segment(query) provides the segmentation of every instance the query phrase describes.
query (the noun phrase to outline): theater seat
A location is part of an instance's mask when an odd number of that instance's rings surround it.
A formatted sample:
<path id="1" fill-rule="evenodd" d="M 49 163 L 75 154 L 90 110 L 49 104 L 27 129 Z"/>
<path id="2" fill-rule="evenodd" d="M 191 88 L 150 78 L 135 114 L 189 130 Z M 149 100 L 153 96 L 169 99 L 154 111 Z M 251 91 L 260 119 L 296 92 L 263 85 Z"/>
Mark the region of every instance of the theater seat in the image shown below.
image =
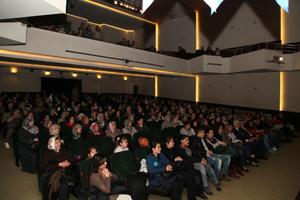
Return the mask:
<path id="1" fill-rule="evenodd" d="M 147 186 L 147 190 L 148 194 L 152 194 L 162 196 L 166 196 L 164 197 L 170 196 L 170 191 L 169 191 L 166 189 L 162 187 L 158 186 Z"/>
<path id="2" fill-rule="evenodd" d="M 122 151 L 124 152 L 115 153 L 111 155 L 110 160 L 110 167 L 111 171 L 115 173 L 119 176 L 124 177 L 124 178 L 129 176 L 131 174 L 137 173 L 139 168 L 134 156 L 132 152 L 130 151 Z"/>
<path id="3" fill-rule="evenodd" d="M 103 136 L 103 137 L 96 138 L 93 142 L 93 146 L 95 146 L 97 150 L 97 151 L 102 153 L 108 158 L 109 158 L 111 154 L 112 154 L 115 147 L 115 145 L 112 138 L 107 136 Z"/>

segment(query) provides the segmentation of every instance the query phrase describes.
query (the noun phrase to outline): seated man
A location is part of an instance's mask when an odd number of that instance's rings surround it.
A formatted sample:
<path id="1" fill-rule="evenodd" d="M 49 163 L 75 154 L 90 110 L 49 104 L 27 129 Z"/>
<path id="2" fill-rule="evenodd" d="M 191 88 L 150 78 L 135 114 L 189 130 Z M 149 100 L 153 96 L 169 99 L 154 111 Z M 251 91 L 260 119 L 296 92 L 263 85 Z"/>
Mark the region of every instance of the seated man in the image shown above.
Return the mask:
<path id="1" fill-rule="evenodd" d="M 181 200 L 182 193 L 184 185 L 184 183 L 179 179 L 177 177 L 170 162 L 161 152 L 161 146 L 159 142 L 155 141 L 154 140 L 151 144 L 152 153 L 148 155 L 146 161 L 148 169 L 149 177 L 149 186 L 156 187 L 161 187 L 170 192 L 171 194 L 170 199 L 173 200 Z M 195 200 L 196 200 L 196 197 L 193 197 L 193 200 Z M 192 199 L 189 198 L 189 200 L 192 200 Z"/>
<path id="2" fill-rule="evenodd" d="M 178 151 L 180 156 L 184 159 L 188 161 L 193 163 L 195 169 L 199 171 L 201 173 L 204 191 L 206 194 L 211 195 L 212 193 L 209 188 L 207 178 L 207 174 L 209 175 L 213 183 L 218 191 L 221 191 L 220 183 L 219 183 L 218 179 L 215 174 L 213 169 L 207 161 L 206 153 L 205 150 L 202 145 L 196 137 L 194 141 L 193 142 L 192 147 L 192 151 L 189 147 L 189 137 L 185 135 L 181 135 L 180 140 L 180 146 Z"/>
<path id="3" fill-rule="evenodd" d="M 219 141 L 218 139 L 214 137 L 214 134 L 213 129 L 210 128 L 208 131 L 206 140 L 204 142 L 204 136 L 203 132 L 198 134 L 200 137 L 204 146 L 207 148 L 208 159 L 209 163 L 211 159 L 212 160 L 216 161 L 217 165 L 214 166 L 215 168 L 216 175 L 221 179 L 224 179 L 229 181 L 231 180 L 227 177 L 228 175 L 228 170 L 230 163 L 231 159 L 230 155 L 219 153 L 216 152 L 218 148 L 226 146 L 224 142 Z"/>

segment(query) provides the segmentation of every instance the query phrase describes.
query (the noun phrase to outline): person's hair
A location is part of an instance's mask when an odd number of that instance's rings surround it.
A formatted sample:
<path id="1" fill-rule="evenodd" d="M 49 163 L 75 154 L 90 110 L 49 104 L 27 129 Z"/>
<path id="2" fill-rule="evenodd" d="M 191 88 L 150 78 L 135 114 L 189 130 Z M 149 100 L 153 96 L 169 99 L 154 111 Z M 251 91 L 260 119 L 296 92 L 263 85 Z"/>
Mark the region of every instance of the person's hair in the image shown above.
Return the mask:
<path id="1" fill-rule="evenodd" d="M 190 137 L 186 135 L 180 135 L 180 142 L 185 139 Z"/>
<path id="2" fill-rule="evenodd" d="M 201 132 L 204 131 L 205 133 L 205 129 L 201 127 L 197 129 L 196 134 L 196 135 Z"/>
<path id="3" fill-rule="evenodd" d="M 172 139 L 173 140 L 175 139 L 171 136 L 167 136 L 165 140 L 167 142 L 165 143 L 169 143 Z"/>
<path id="4" fill-rule="evenodd" d="M 119 145 L 124 141 L 128 141 L 127 137 L 125 135 L 121 135 L 117 137 L 116 140 L 116 144 Z"/>
<path id="5" fill-rule="evenodd" d="M 96 154 L 95 154 L 91 161 L 91 163 L 89 172 L 90 176 L 92 173 L 97 173 L 100 166 L 104 164 L 106 161 L 106 156 L 104 154 L 100 153 Z"/>
<path id="6" fill-rule="evenodd" d="M 161 143 L 157 140 L 154 140 L 150 142 L 150 145 L 151 149 L 154 148 L 159 144 Z"/>
<path id="7" fill-rule="evenodd" d="M 214 131 L 213 127 L 209 127 L 208 129 L 207 127 L 206 134 L 207 134 L 211 131 L 213 131 L 214 133 Z"/>
<path id="8" fill-rule="evenodd" d="M 96 151 L 96 147 L 95 146 L 91 146 L 90 148 L 89 146 L 88 153 L 89 155 L 94 148 Z"/>

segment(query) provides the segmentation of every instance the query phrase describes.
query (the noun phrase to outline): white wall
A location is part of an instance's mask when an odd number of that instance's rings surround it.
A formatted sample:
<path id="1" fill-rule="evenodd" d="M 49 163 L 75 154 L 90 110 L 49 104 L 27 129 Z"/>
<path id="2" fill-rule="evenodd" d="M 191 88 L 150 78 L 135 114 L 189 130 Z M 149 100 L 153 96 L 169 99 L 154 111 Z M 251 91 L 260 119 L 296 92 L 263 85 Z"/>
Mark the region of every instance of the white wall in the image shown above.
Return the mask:
<path id="1" fill-rule="evenodd" d="M 159 97 L 171 98 L 191 101 L 195 101 L 195 78 L 190 78 L 170 77 L 159 77 L 158 81 L 159 89 L 158 88 Z"/>
<path id="2" fill-rule="evenodd" d="M 203 6 L 200 11 L 201 45 L 206 48 L 210 45 L 214 48 L 218 47 L 222 49 L 241 46 L 263 42 L 278 40 L 280 40 L 280 10 L 275 1 L 270 1 L 253 0 L 249 1 L 224 1 L 218 9 L 217 12 L 210 16 L 210 10 L 208 6 Z"/>
<path id="3" fill-rule="evenodd" d="M 300 112 L 300 72 L 298 71 L 295 71 L 291 72 L 284 72 L 284 103 L 284 109 L 285 111 Z"/>
<path id="4" fill-rule="evenodd" d="M 235 74 L 213 75 L 200 75 L 200 102 L 204 102 L 220 104 L 240 106 L 258 108 L 279 110 L 279 72 L 266 72 L 264 73 L 245 73 Z"/>
<path id="5" fill-rule="evenodd" d="M 195 52 L 195 20 L 194 11 L 186 8 L 176 1 L 169 10 L 167 10 L 163 17 L 159 21 L 160 50 L 164 50 L 173 51 L 178 51 L 178 46 L 182 46 L 187 52 Z M 154 37 L 154 33 L 153 35 L 152 37 Z"/>
<path id="6" fill-rule="evenodd" d="M 88 77 L 84 74 L 79 74 L 78 79 L 82 80 L 82 92 L 87 93 L 125 93 L 132 94 L 134 85 L 138 85 L 138 93 L 140 94 L 154 96 L 154 79 L 149 78 L 133 77 L 128 77 L 128 81 L 124 81 L 122 77 L 118 76 L 102 75 L 102 79 L 96 79 L 96 75 L 92 74 L 88 74 Z M 18 74 L 11 74 L 8 68 L 0 67 L 0 91 L 5 92 L 41 92 L 41 77 L 44 76 L 41 70 L 34 70 L 34 72 L 31 72 L 27 69 L 18 69 Z M 52 72 L 51 77 L 56 78 L 67 78 L 72 79 L 69 72 L 64 72 L 62 75 L 57 72 Z"/>

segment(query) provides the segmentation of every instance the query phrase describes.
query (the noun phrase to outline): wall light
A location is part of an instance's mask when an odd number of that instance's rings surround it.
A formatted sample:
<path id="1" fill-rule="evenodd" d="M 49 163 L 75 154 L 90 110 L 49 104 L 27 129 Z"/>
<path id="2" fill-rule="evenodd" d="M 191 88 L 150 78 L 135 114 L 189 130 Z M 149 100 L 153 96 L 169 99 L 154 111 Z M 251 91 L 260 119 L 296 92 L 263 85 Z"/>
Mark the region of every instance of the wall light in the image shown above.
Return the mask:
<path id="1" fill-rule="evenodd" d="M 285 109 L 285 74 L 284 72 L 280 72 L 280 92 L 279 96 L 280 94 L 279 101 L 279 109 L 280 111 L 284 111 Z"/>
<path id="2" fill-rule="evenodd" d="M 197 10 L 195 10 L 195 20 L 196 22 L 195 27 L 196 31 L 195 29 L 196 39 L 196 50 L 200 49 L 200 26 L 199 11 Z"/>
<path id="3" fill-rule="evenodd" d="M 98 78 L 96 79 L 101 79 L 103 77 L 99 74 L 98 73 L 96 77 Z"/>
<path id="4" fill-rule="evenodd" d="M 118 1 L 114 1 L 114 4 L 117 5 L 118 3 Z"/>
<path id="5" fill-rule="evenodd" d="M 158 76 L 155 76 L 155 97 L 158 97 L 159 93 L 158 95 Z"/>
<path id="6" fill-rule="evenodd" d="M 51 73 L 50 71 L 44 71 L 44 75 L 48 76 L 52 74 Z"/>
<path id="7" fill-rule="evenodd" d="M 198 93 L 200 93 L 199 89 L 200 90 L 199 86 L 200 82 L 200 75 L 197 75 L 195 78 L 195 101 L 197 104 L 200 100 L 200 94 Z"/>
<path id="8" fill-rule="evenodd" d="M 129 79 L 127 78 L 129 77 L 125 76 L 124 75 L 123 80 L 127 81 Z"/>
<path id="9" fill-rule="evenodd" d="M 15 67 L 11 67 L 10 72 L 14 74 L 18 72 L 18 69 Z"/>
<path id="10" fill-rule="evenodd" d="M 74 78 L 78 76 L 78 74 L 76 73 L 71 73 L 72 77 L 74 77 Z"/>

